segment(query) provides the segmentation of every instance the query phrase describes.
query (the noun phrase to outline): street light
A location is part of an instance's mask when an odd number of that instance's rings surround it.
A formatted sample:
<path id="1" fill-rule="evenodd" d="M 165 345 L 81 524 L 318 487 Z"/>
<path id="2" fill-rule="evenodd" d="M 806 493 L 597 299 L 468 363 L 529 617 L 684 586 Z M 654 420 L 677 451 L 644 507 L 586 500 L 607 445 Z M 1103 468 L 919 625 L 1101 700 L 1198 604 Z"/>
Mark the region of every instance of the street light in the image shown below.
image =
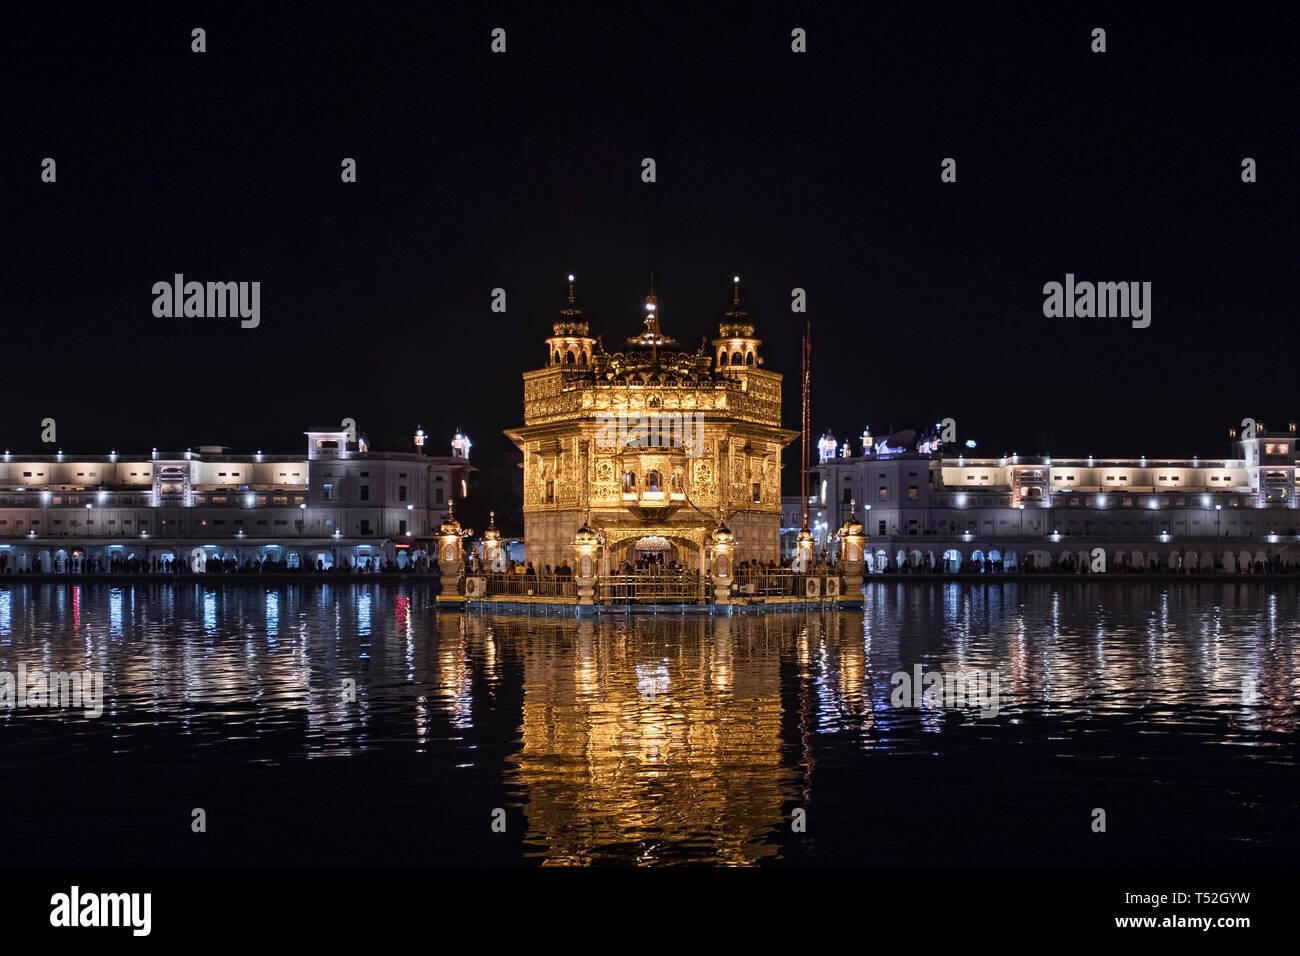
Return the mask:
<path id="1" fill-rule="evenodd" d="M 1222 509 L 1222 504 L 1215 504 L 1216 516 L 1216 541 L 1220 534 L 1220 513 Z"/>
<path id="2" fill-rule="evenodd" d="M 413 504 L 407 503 L 408 517 L 408 528 L 406 534 L 407 537 L 412 537 L 413 519 Z"/>
<path id="3" fill-rule="evenodd" d="M 305 537 L 305 513 L 306 503 L 299 503 L 300 513 L 300 519 L 299 523 L 300 527 L 300 537 Z"/>
<path id="4" fill-rule="evenodd" d="M 88 502 L 85 505 L 87 516 L 87 534 L 89 537 L 92 533 L 90 529 L 91 519 L 91 511 L 93 507 L 92 503 Z"/>

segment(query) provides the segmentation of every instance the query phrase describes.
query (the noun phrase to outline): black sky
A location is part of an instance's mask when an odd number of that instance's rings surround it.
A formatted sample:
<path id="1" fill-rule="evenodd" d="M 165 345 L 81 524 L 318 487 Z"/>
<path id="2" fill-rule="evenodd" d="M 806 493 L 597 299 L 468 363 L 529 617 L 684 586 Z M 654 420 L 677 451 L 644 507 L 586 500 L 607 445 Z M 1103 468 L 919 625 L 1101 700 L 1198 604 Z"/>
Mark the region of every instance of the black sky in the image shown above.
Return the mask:
<path id="1" fill-rule="evenodd" d="M 65 452 L 220 444 L 297 453 L 305 426 L 353 417 L 370 436 L 426 428 L 441 452 L 456 425 L 468 430 L 484 460 L 504 453 L 501 429 L 522 423 L 522 371 L 537 367 L 570 270 L 579 276 L 579 303 L 608 345 L 635 333 L 652 269 L 667 333 L 693 345 L 714 333 L 737 272 L 770 369 L 786 373 L 786 426 L 797 427 L 799 319 L 789 312 L 790 288 L 805 287 L 815 330 L 814 428 L 851 436 L 950 417 L 987 452 L 1032 452 L 1045 432 L 1053 454 L 1212 456 L 1226 451 L 1226 426 L 1247 416 L 1280 423 L 1300 413 L 1296 392 L 1296 17 L 1285 4 L 601 4 L 119 5 L 16 8 L 0 37 L 5 92 L 0 195 L 5 220 L 2 446 L 39 452 L 41 419 L 53 417 Z M 1121 319 L 1044 319 L 1041 286 L 1070 272 L 1082 279 L 1153 282 L 1152 326 L 1138 331 Z M 180 272 L 197 281 L 260 280 L 262 327 L 241 331 L 236 320 L 154 319 L 151 286 Z M 357 158 L 359 183 L 340 183 L 342 157 Z M 940 183 L 940 160 L 957 158 L 958 183 Z M 57 159 L 58 183 L 40 183 L 40 160 Z M 507 54 L 488 51 L 494 26 L 507 29 Z M 508 313 L 489 312 L 492 288 L 507 289 Z M 659 183 L 641 183 L 640 160 L 655 157 Z M 1244 156 L 1258 160 L 1259 183 L 1240 182 Z M 1108 53 L 1090 53 L 1090 31 L 1106 28 Z M 790 52 L 792 28 L 807 29 L 808 53 Z M 189 52 L 193 27 L 207 30 L 207 53 Z"/>

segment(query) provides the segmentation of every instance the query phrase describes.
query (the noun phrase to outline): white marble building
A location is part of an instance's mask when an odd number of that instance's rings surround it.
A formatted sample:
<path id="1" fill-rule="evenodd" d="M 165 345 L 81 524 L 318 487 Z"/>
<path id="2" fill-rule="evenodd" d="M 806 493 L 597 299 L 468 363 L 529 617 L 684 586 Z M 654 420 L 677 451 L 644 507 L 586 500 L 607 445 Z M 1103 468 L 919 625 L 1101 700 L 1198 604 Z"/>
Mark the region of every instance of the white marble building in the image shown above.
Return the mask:
<path id="1" fill-rule="evenodd" d="M 1257 425 L 1250 437 L 1232 432 L 1234 457 L 1214 460 L 1011 457 L 989 458 L 946 453 L 929 437 L 892 450 L 865 437 L 864 453 L 853 454 L 827 434 L 820 444 L 820 461 L 811 469 L 809 527 L 817 537 L 817 548 L 835 552 L 834 534 L 854 508 L 871 540 L 872 565 L 934 562 L 969 571 L 972 562 L 997 562 L 1003 569 L 1015 568 L 1033 554 L 1039 567 L 1053 559 L 1103 549 L 1112 570 L 1116 562 L 1144 568 L 1154 564 L 1195 571 L 1211 562 L 1219 571 L 1273 558 L 1300 564 L 1300 517 L 1296 494 L 1296 424 L 1276 433 Z M 798 495 L 783 497 L 782 554 L 789 556 L 802 519 Z"/>
<path id="2" fill-rule="evenodd" d="M 54 454 L 24 455 L 5 452 L 0 461 L 0 573 L 88 571 L 138 563 L 153 568 L 203 570 L 211 557 L 237 562 L 272 560 L 291 568 L 341 568 L 392 561 L 404 566 L 424 554 L 453 501 L 465 496 L 471 442 L 457 433 L 449 456 L 424 455 L 422 431 L 410 453 L 373 452 L 338 426 L 307 430 L 305 455 L 236 454 L 221 446 L 204 446 L 184 451 L 94 456 Z"/>

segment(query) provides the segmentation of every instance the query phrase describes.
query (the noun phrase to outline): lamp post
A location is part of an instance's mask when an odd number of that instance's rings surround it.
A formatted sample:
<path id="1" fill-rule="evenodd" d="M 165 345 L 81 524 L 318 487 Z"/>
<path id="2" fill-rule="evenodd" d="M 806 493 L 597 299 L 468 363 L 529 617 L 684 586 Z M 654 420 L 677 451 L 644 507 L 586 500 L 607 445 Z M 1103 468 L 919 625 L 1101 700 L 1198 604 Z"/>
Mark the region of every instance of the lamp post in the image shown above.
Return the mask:
<path id="1" fill-rule="evenodd" d="M 489 525 L 484 534 L 483 543 L 483 570 L 489 572 L 495 569 L 501 550 L 500 534 L 494 524 L 495 510 L 490 512 Z"/>
<path id="2" fill-rule="evenodd" d="M 716 604 L 730 604 L 730 590 L 733 577 L 733 552 L 735 540 L 720 513 L 718 526 L 712 535 L 714 598 Z M 799 547 L 811 560 L 811 535 L 805 530 L 800 533 Z M 808 537 L 804 539 L 806 533 Z"/>
<path id="3" fill-rule="evenodd" d="M 845 588 L 849 595 L 856 598 L 862 594 L 865 536 L 863 527 L 856 517 L 856 502 L 852 498 L 849 517 L 838 533 L 842 544 L 842 559 L 841 564 L 845 577 Z"/>
<path id="4" fill-rule="evenodd" d="M 300 533 L 300 537 L 305 537 L 305 513 L 306 503 L 299 503 L 300 515 L 299 525 Z"/>
<path id="5" fill-rule="evenodd" d="M 87 537 L 91 536 L 93 533 L 90 528 L 91 522 L 91 514 L 93 507 L 92 503 L 88 502 L 85 505 L 87 516 Z"/>
<path id="6" fill-rule="evenodd" d="M 1222 509 L 1222 504 L 1215 504 L 1216 516 L 1216 541 L 1220 536 L 1220 513 Z"/>
<path id="7" fill-rule="evenodd" d="M 594 586 L 597 572 L 595 559 L 599 546 L 598 535 L 591 529 L 585 519 L 583 524 L 575 535 L 574 545 L 576 558 L 575 579 L 577 590 L 577 603 L 581 606 L 590 606 L 594 604 Z"/>
<path id="8" fill-rule="evenodd" d="M 462 527 L 454 516 L 454 502 L 449 502 L 447 519 L 439 528 L 438 564 L 441 577 L 440 600 L 464 600 L 459 594 L 459 582 L 464 570 L 464 559 L 463 540 L 473 532 Z"/>

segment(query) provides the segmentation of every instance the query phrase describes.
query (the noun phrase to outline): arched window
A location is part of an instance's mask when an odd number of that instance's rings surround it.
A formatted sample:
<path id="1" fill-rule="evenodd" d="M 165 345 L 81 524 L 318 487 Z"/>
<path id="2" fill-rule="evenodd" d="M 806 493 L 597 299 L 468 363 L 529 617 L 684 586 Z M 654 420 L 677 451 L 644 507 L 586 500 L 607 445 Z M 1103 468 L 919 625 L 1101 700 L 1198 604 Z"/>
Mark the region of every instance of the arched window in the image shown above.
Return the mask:
<path id="1" fill-rule="evenodd" d="M 754 353 L 751 351 L 746 353 L 746 360 L 745 364 L 751 367 L 754 363 Z"/>
<path id="2" fill-rule="evenodd" d="M 740 351 L 735 351 L 732 353 L 730 365 L 741 365 L 743 360 Z"/>
<path id="3" fill-rule="evenodd" d="M 578 356 L 578 364 L 583 365 L 587 364 L 587 354 L 585 350 L 580 352 Z"/>
<path id="4" fill-rule="evenodd" d="M 565 352 L 565 364 L 575 364 L 575 359 L 574 352 L 571 350 Z"/>
<path id="5" fill-rule="evenodd" d="M 554 353 L 554 364 L 561 364 L 561 352 L 557 348 Z"/>
<path id="6" fill-rule="evenodd" d="M 651 469 L 646 475 L 646 491 L 651 492 L 660 492 L 662 489 L 660 475 L 659 471 Z"/>
<path id="7" fill-rule="evenodd" d="M 725 350 L 720 350 L 718 356 L 718 363 L 720 367 L 726 365 L 726 355 Z"/>

